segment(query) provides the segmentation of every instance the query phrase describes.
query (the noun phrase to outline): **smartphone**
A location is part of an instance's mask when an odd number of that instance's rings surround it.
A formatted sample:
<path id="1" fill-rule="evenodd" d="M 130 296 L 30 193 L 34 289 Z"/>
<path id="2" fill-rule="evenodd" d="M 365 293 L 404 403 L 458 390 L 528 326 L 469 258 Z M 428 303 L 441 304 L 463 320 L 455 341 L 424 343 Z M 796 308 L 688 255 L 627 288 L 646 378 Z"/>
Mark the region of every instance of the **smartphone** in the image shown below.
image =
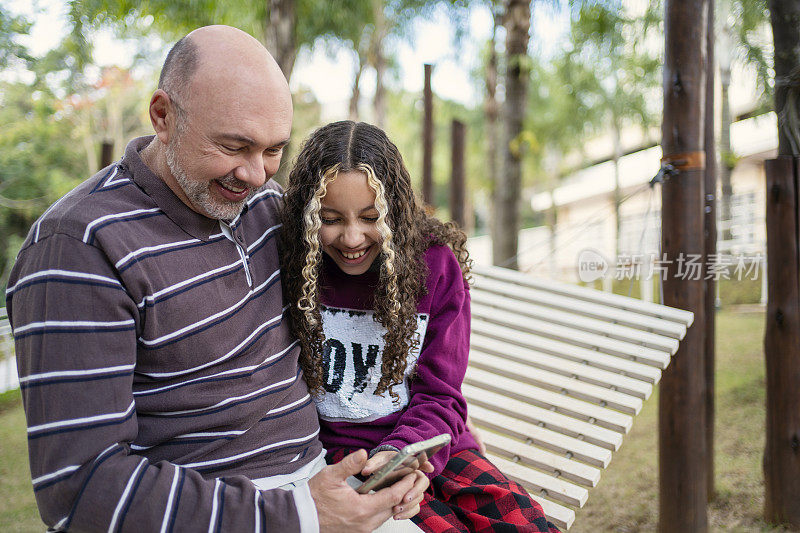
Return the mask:
<path id="1" fill-rule="evenodd" d="M 424 463 L 439 450 L 451 441 L 451 436 L 447 434 L 442 434 L 432 438 L 412 444 L 406 446 L 381 468 L 373 474 L 356 489 L 357 493 L 365 494 L 372 490 L 378 490 L 391 484 L 413 471 L 412 465 L 416 460 L 418 465 Z"/>

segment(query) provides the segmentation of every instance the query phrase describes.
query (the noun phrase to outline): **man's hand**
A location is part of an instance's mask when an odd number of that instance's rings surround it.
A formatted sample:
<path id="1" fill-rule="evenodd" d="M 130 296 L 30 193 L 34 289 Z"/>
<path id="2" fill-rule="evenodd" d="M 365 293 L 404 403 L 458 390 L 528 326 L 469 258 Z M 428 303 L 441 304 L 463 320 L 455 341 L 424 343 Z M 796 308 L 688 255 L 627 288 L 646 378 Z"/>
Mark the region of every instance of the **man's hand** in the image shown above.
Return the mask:
<path id="1" fill-rule="evenodd" d="M 421 472 L 415 471 L 390 486 L 372 494 L 359 494 L 347 484 L 347 478 L 361 472 L 366 465 L 367 455 L 363 449 L 346 456 L 341 462 L 325 468 L 309 480 L 309 488 L 316 505 L 321 533 L 367 533 L 371 532 L 395 514 L 404 519 L 418 513 L 422 494 L 428 484 L 428 480 Z M 417 497 L 407 501 L 409 494 L 413 495 L 421 487 Z M 403 511 L 395 511 L 400 507 Z"/>
<path id="2" fill-rule="evenodd" d="M 393 508 L 394 519 L 399 520 L 411 518 L 419 512 L 419 505 L 422 500 L 424 492 L 429 485 L 429 479 L 423 474 L 433 472 L 434 468 L 432 464 L 427 460 L 420 465 L 417 459 L 407 467 L 413 469 L 416 475 L 416 479 L 414 485 L 410 491 L 404 495 L 402 502 Z M 381 451 L 373 455 L 367 462 L 361 472 L 362 476 L 366 477 L 377 471 L 393 457 L 395 456 L 397 452 L 391 451 Z"/>

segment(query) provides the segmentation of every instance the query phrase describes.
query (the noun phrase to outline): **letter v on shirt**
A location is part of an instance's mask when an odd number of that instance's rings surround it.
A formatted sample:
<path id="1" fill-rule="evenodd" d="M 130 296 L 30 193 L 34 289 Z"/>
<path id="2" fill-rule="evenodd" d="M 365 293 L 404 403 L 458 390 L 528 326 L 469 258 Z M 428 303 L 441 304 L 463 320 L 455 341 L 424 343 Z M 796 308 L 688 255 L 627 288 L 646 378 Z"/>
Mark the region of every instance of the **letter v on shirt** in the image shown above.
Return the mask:
<path id="1" fill-rule="evenodd" d="M 429 318 L 427 314 L 418 314 L 416 336 L 420 340 L 416 348 L 409 353 L 403 384 L 393 389 L 400 397 L 394 402 L 388 392 L 378 396 L 374 394 L 381 377 L 381 356 L 383 352 L 386 329 L 374 319 L 375 312 L 322 306 L 321 312 L 326 340 L 323 356 L 323 371 L 325 378 L 325 393 L 315 399 L 320 418 L 329 421 L 367 422 L 378 419 L 402 409 L 408 405 L 409 397 L 408 379 L 414 369 L 425 334 Z"/>

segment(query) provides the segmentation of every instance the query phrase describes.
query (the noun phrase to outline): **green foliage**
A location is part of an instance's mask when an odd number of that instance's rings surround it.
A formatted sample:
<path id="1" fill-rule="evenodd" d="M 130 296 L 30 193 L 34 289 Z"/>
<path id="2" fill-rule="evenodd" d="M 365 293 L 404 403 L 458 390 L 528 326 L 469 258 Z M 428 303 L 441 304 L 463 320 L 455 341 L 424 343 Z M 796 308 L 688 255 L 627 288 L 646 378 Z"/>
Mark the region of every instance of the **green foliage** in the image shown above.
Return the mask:
<path id="1" fill-rule="evenodd" d="M 765 112 L 773 107 L 774 84 L 772 65 L 772 40 L 768 6 L 766 0 L 721 0 L 716 4 L 717 10 L 717 44 L 726 43 L 720 34 L 727 33 L 731 39 L 732 51 L 718 46 L 715 51 L 718 55 L 724 53 L 732 53 L 732 59 L 737 60 L 755 70 L 759 100 L 757 112 Z"/>
<path id="2" fill-rule="evenodd" d="M 597 107 L 601 119 L 596 125 L 600 130 L 619 129 L 627 124 L 638 124 L 645 129 L 656 121 L 660 106 L 649 105 L 660 86 L 660 56 L 658 51 L 651 50 L 656 40 L 647 41 L 659 28 L 660 1 L 649 3 L 643 13 L 635 14 L 619 2 L 605 3 L 586 3 L 581 5 L 572 21 L 570 38 L 572 46 L 563 60 L 571 66 L 563 71 L 575 88 L 585 107 Z"/>
<path id="3" fill-rule="evenodd" d="M 20 35 L 25 35 L 29 33 L 31 25 L 27 20 L 22 17 L 10 15 L 2 5 L 0 5 L 0 68 L 6 68 L 20 61 L 30 61 L 31 59 L 26 49 L 16 41 L 16 37 Z"/>
<path id="4" fill-rule="evenodd" d="M 120 36 L 139 37 L 154 33 L 161 35 L 167 40 L 173 41 L 199 26 L 214 24 L 227 24 L 235 26 L 256 36 L 262 37 L 266 16 L 266 2 L 228 2 L 222 3 L 212 0 L 70 0 L 70 19 L 74 31 L 86 34 L 89 30 L 104 26 L 114 28 Z"/>
<path id="5" fill-rule="evenodd" d="M 0 271 L 0 286 L 4 285 L 8 270 L 22 240 L 31 225 L 46 207 L 77 184 L 78 180 L 87 177 L 86 160 L 82 151 L 80 139 L 76 138 L 74 123 L 69 113 L 53 95 L 46 90 L 31 91 L 31 87 L 23 83 L 3 83 L 0 87 L 3 97 L 3 104 L 0 108 L 0 121 L 4 126 L 0 131 L 0 191 L 5 209 L 0 210 Z"/>

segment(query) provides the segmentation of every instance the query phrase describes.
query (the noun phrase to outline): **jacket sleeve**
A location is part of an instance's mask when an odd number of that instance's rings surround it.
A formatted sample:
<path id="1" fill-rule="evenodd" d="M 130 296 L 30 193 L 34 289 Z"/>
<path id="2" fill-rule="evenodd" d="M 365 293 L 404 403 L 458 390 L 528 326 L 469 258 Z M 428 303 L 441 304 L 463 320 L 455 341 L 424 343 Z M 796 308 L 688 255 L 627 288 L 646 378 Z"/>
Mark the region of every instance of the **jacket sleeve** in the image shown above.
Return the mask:
<path id="1" fill-rule="evenodd" d="M 54 234 L 22 250 L 12 273 L 7 292 L 7 306 L 13 329 L 23 400 L 28 424 L 27 435 L 34 492 L 43 522 L 58 531 L 299 531 L 300 525 L 292 492 L 280 490 L 260 491 L 243 476 L 207 480 L 194 470 L 166 462 L 153 463 L 130 452 L 130 444 L 138 434 L 137 413 L 132 388 L 137 349 L 138 310 L 103 251 L 67 235 Z"/>
<path id="2" fill-rule="evenodd" d="M 380 444 L 400 447 L 444 433 L 449 433 L 453 438 L 452 445 L 464 433 L 467 408 L 461 389 L 468 361 L 470 326 L 470 300 L 467 286 L 463 279 L 459 265 L 453 253 L 448 249 L 438 251 L 429 263 L 429 295 L 432 302 L 428 325 L 416 367 L 416 375 L 410 380 L 410 395 L 409 405 L 396 424 L 394 429 Z M 442 471 L 450 455 L 450 445 L 432 457 L 431 461 L 434 467 L 433 477 Z"/>

